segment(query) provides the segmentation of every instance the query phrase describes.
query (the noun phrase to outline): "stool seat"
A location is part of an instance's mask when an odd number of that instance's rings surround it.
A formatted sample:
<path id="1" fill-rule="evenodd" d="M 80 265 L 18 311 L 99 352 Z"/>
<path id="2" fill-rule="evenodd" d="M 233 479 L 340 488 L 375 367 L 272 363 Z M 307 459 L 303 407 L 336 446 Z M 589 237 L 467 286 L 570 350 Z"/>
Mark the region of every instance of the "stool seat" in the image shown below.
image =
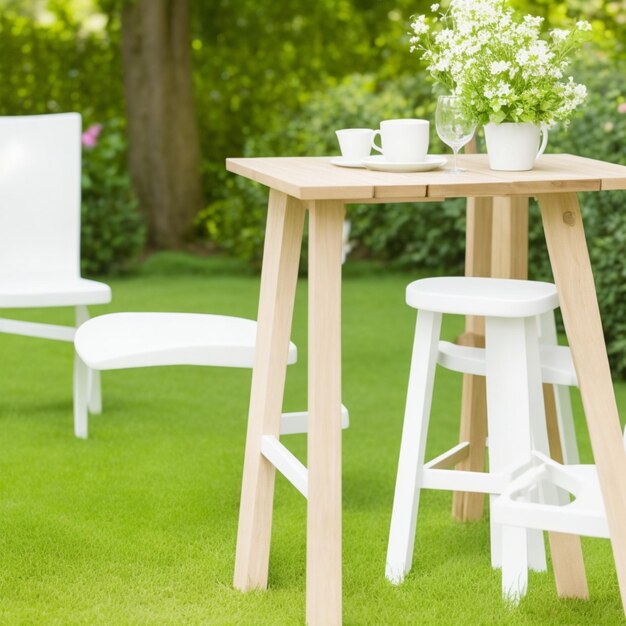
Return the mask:
<path id="1" fill-rule="evenodd" d="M 110 313 L 109 314 L 93 318 L 78 328 L 75 338 L 75 348 L 82 361 L 90 368 L 101 370 L 166 365 L 194 365 L 252 368 L 254 362 L 257 321 L 236 317 L 206 314 L 166 313 Z M 288 360 L 289 365 L 295 363 L 297 358 L 296 346 L 290 342 Z"/>
<path id="2" fill-rule="evenodd" d="M 417 280 L 408 285 L 406 291 L 406 303 L 412 307 L 441 313 L 512 318 L 521 318 L 541 315 L 557 308 L 559 304 L 557 292 L 555 285 L 543 282 L 508 279 L 501 279 L 474 277 L 436 277 Z"/>

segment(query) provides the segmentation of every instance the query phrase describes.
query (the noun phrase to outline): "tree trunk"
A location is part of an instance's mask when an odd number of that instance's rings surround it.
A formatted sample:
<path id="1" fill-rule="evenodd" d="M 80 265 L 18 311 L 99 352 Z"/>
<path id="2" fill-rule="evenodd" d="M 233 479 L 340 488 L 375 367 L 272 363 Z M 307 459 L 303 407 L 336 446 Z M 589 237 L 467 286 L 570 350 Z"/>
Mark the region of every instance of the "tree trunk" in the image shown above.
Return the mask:
<path id="1" fill-rule="evenodd" d="M 200 148 L 193 98 L 188 0 L 136 0 L 125 3 L 122 14 L 122 48 L 129 137 L 129 162 L 131 175 L 141 208 L 147 217 L 149 233 L 148 242 L 152 247 L 166 248 L 179 247 L 190 228 L 194 217 L 203 205 L 200 171 Z"/>

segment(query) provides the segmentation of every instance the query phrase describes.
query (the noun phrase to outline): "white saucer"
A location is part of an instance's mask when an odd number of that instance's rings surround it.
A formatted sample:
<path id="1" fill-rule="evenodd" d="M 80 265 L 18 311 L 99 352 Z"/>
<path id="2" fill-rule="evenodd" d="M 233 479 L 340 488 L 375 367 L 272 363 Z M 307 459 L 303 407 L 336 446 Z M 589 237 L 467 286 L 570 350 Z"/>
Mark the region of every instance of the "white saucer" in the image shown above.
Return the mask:
<path id="1" fill-rule="evenodd" d="M 330 160 L 331 164 L 341 167 L 354 168 L 364 168 L 365 166 L 360 160 L 356 161 L 349 160 L 344 157 L 335 157 Z"/>
<path id="2" fill-rule="evenodd" d="M 447 159 L 443 156 L 435 155 L 426 156 L 426 160 L 419 162 L 393 162 L 387 161 L 383 155 L 376 155 L 363 159 L 362 164 L 367 168 L 373 170 L 391 172 L 423 172 L 433 170 L 441 167 L 447 163 Z"/>

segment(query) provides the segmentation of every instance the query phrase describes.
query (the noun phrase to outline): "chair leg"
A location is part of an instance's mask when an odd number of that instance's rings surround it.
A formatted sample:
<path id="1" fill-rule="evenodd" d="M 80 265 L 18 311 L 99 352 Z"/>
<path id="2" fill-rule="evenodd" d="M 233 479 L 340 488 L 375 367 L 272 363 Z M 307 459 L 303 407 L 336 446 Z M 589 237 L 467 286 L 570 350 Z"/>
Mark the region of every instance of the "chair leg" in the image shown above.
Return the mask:
<path id="1" fill-rule="evenodd" d="M 521 319 L 487 318 L 486 323 L 486 365 L 490 471 L 495 473 L 511 471 L 530 460 L 532 430 L 537 428 L 536 424 L 543 423 L 545 429 L 545 417 L 541 378 L 541 370 L 536 323 L 534 318 Z M 547 567 L 542 531 L 523 531 L 528 533 L 528 566 L 538 571 L 545 571 Z M 491 531 L 492 567 L 500 567 L 505 559 L 503 552 L 509 549 L 502 535 L 502 528 L 491 521 Z M 491 496 L 491 502 L 498 496 Z M 506 559 L 514 558 L 514 554 Z"/>
<path id="2" fill-rule="evenodd" d="M 87 409 L 88 389 L 88 368 L 76 353 L 74 363 L 74 431 L 76 437 L 84 439 L 88 438 L 88 413 Z"/>
<path id="3" fill-rule="evenodd" d="M 420 311 L 417 318 L 399 461 L 392 515 L 386 565 L 386 577 L 395 584 L 402 582 L 405 576 L 411 569 L 420 491 L 423 469 L 426 439 L 430 412 L 441 322 L 441 314 L 424 311 Z"/>
<path id="4" fill-rule="evenodd" d="M 101 383 L 101 376 L 99 371 L 88 368 L 88 405 L 89 411 L 93 414 L 100 414 L 102 410 Z"/>
<path id="5" fill-rule="evenodd" d="M 94 414 L 100 414 L 102 411 L 102 406 L 101 387 L 100 372 L 87 368 L 88 372 L 87 393 L 87 401 L 89 411 Z M 75 307 L 75 324 L 77 328 L 90 319 L 88 308 L 83 305 Z"/>

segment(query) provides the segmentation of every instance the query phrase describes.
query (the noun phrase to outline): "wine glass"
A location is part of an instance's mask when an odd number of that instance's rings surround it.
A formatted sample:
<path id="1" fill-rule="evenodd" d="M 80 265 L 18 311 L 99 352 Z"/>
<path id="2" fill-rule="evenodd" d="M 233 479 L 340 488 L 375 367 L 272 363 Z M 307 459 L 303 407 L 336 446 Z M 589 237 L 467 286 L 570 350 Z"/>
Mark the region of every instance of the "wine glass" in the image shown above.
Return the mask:
<path id="1" fill-rule="evenodd" d="M 436 127 L 438 135 L 442 141 L 452 149 L 454 153 L 454 168 L 448 171 L 452 173 L 459 173 L 467 171 L 457 167 L 457 155 L 460 149 L 471 140 L 475 131 L 476 124 L 464 111 L 461 105 L 460 97 L 452 96 L 439 96 L 436 111 Z"/>

